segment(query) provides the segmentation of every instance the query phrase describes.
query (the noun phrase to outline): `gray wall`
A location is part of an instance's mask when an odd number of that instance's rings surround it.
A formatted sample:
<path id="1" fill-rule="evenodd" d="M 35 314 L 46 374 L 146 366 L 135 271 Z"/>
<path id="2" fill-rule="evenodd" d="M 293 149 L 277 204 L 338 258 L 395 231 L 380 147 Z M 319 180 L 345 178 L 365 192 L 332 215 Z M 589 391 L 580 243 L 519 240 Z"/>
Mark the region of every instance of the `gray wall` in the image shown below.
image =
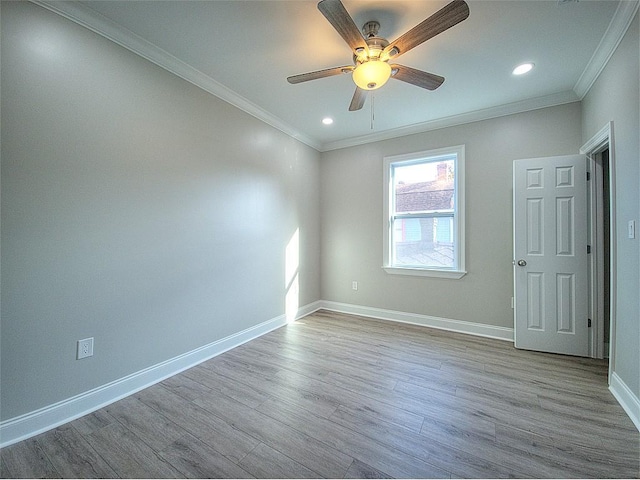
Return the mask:
<path id="1" fill-rule="evenodd" d="M 1 326 L 1 420 L 12 418 L 86 391 L 284 314 L 285 310 L 285 249 L 295 230 L 300 229 L 300 306 L 320 299 L 508 327 L 512 327 L 511 171 L 513 159 L 573 153 L 609 120 L 615 120 L 618 197 L 618 322 L 616 372 L 640 397 L 638 346 L 640 327 L 638 240 L 626 240 L 626 221 L 638 218 L 638 19 L 584 102 L 544 109 L 326 153 L 317 152 L 154 65 L 71 22 L 29 3 L 2 2 Z M 391 276 L 382 271 L 382 156 L 466 144 L 466 186 L 467 275 L 461 280 Z M 95 357 L 75 361 L 75 340 L 95 336 Z M 351 290 L 351 281 L 359 281 L 359 291 Z"/>
<path id="2" fill-rule="evenodd" d="M 516 159 L 576 153 L 581 145 L 580 103 L 573 103 L 439 130 L 325 153 L 321 162 L 322 268 L 322 299 L 331 301 L 473 322 L 502 327 L 514 327 L 511 300 L 513 289 L 512 258 L 512 162 Z M 383 157 L 456 145 L 465 144 L 466 170 L 466 276 L 459 280 L 391 275 L 383 272 L 383 217 Z M 350 289 L 353 279 L 360 283 L 357 292 Z"/>
<path id="3" fill-rule="evenodd" d="M 2 222 L 1 419 L 9 419 L 86 391 L 284 314 L 285 302 L 285 249 L 295 230 L 300 229 L 300 306 L 319 300 L 319 153 L 107 40 L 55 14 L 27 2 L 2 2 L 2 147 L 1 182 Z M 95 336 L 95 357 L 75 361 L 76 340 Z"/>
<path id="4" fill-rule="evenodd" d="M 617 293 L 617 315 L 615 345 L 614 370 L 638 398 L 640 398 L 640 279 L 640 249 L 638 237 L 632 240 L 627 237 L 627 222 L 635 219 L 637 227 L 640 219 L 640 123 L 639 118 L 640 100 L 639 96 L 640 86 L 638 13 L 615 53 L 600 76 L 583 101 L 582 130 L 583 142 L 587 141 L 611 120 L 614 124 L 614 142 L 616 195 L 617 273 L 616 277 Z"/>

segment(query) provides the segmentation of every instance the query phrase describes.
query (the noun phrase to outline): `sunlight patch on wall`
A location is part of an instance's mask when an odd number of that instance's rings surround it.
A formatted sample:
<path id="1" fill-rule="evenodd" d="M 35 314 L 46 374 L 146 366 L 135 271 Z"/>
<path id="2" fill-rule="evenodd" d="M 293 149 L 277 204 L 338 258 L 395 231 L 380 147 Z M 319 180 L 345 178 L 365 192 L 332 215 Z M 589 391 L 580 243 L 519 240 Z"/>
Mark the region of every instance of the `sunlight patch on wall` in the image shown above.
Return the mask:
<path id="1" fill-rule="evenodd" d="M 296 229 L 287 245 L 285 253 L 285 316 L 288 323 L 295 321 L 299 306 L 299 229 Z"/>

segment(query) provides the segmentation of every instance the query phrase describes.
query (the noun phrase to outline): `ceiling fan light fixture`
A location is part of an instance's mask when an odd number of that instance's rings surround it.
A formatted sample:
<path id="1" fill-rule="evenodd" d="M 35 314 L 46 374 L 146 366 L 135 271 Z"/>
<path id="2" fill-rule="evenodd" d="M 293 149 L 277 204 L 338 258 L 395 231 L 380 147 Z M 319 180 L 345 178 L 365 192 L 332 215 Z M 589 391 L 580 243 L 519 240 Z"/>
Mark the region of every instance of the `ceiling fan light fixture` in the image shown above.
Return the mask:
<path id="1" fill-rule="evenodd" d="M 391 67 L 387 62 L 376 60 L 371 60 L 358 65 L 353 72 L 353 81 L 358 87 L 364 90 L 374 90 L 381 87 L 387 82 L 391 75 Z"/>

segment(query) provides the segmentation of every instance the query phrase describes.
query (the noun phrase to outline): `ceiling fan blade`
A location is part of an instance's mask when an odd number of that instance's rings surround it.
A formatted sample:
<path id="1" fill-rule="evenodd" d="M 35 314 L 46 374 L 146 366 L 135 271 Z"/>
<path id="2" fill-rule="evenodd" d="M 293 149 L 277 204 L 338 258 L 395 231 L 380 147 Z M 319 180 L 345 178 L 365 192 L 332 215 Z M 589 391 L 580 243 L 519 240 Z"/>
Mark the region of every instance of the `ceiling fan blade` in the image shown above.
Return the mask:
<path id="1" fill-rule="evenodd" d="M 345 73 L 349 73 L 353 71 L 355 67 L 353 66 L 345 66 L 341 67 L 337 67 L 301 74 L 287 77 L 287 81 L 292 84 L 295 84 L 317 79 L 338 75 Z"/>
<path id="2" fill-rule="evenodd" d="M 434 90 L 440 86 L 444 81 L 444 77 L 401 65 L 391 65 L 392 71 L 397 73 L 392 73 L 392 78 L 399 80 L 430 90 Z"/>
<path id="3" fill-rule="evenodd" d="M 359 29 L 354 22 L 352 18 L 348 13 L 340 0 L 321 0 L 317 6 L 320 11 L 332 25 L 345 41 L 351 48 L 355 54 L 363 51 L 367 54 L 368 48 L 366 42 Z"/>
<path id="4" fill-rule="evenodd" d="M 356 86 L 356 90 L 353 96 L 351 103 L 349 107 L 349 111 L 355 111 L 360 110 L 363 106 L 367 96 L 367 91 Z"/>
<path id="5" fill-rule="evenodd" d="M 405 53 L 429 39 L 441 33 L 466 19 L 469 15 L 469 8 L 467 4 L 464 0 L 455 0 L 448 4 L 390 44 L 384 49 L 383 54 L 388 54 L 393 58 Z M 395 49 L 397 53 L 391 53 Z"/>

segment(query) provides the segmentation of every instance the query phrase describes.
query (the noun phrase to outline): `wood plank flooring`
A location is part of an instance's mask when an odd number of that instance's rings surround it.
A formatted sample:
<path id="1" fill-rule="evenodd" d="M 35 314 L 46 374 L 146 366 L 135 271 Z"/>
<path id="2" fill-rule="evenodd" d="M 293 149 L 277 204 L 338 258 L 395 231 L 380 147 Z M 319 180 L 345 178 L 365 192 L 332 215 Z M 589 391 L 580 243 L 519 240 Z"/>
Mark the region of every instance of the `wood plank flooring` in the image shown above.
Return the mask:
<path id="1" fill-rule="evenodd" d="M 2 478 L 254 478 L 640 478 L 640 435 L 606 387 L 607 362 L 515 350 L 510 343 L 424 328 L 319 311 L 80 419 L 0 451 Z"/>

